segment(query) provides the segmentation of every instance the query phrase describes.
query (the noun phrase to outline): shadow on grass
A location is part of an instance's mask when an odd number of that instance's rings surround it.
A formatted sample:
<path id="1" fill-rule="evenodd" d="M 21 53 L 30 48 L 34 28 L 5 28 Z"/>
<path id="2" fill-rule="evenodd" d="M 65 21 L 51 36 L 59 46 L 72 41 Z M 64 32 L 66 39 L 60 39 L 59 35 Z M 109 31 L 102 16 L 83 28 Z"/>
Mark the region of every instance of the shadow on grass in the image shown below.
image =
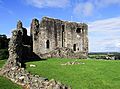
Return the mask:
<path id="1" fill-rule="evenodd" d="M 26 57 L 27 56 L 23 56 L 22 60 L 20 61 L 21 63 L 21 67 L 26 68 L 26 64 L 24 63 L 28 62 L 39 61 L 46 61 L 48 59 L 43 59 L 41 58 L 33 52 L 28 56 Z"/>

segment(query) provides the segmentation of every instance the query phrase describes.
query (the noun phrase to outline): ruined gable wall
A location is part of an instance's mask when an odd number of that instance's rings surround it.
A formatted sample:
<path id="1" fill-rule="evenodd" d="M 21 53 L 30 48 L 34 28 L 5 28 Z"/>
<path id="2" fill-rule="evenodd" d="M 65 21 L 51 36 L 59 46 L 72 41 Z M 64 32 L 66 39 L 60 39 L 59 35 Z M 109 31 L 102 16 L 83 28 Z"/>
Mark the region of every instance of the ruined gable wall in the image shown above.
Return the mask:
<path id="1" fill-rule="evenodd" d="M 74 50 L 74 52 L 87 52 L 83 49 L 89 49 L 85 47 L 89 45 L 88 44 L 87 40 L 88 42 L 87 37 L 87 25 L 82 23 L 69 22 L 65 22 L 65 30 L 64 35 L 65 33 L 65 37 L 64 44 L 65 42 L 65 47 L 67 47 Z M 75 44 L 75 48 L 74 46 Z"/>
<path id="2" fill-rule="evenodd" d="M 60 20 L 55 19 L 57 20 L 55 20 L 50 18 L 44 17 L 40 23 L 39 29 L 38 38 L 36 42 L 36 44 L 40 44 L 38 45 L 36 45 L 35 48 L 36 49 L 38 50 L 33 50 L 37 53 L 43 53 L 41 54 L 47 53 L 53 50 L 58 47 L 62 47 L 62 41 L 61 36 L 62 38 L 61 32 L 62 34 L 61 28 L 62 30 L 61 24 L 64 23 Z M 49 47 L 47 47 L 47 41 L 49 41 Z"/>
<path id="3" fill-rule="evenodd" d="M 77 43 L 80 43 L 80 39 L 77 38 L 77 34 L 78 35 L 80 36 L 81 35 L 76 33 L 76 29 L 78 26 L 77 25 L 79 24 L 71 23 L 66 23 L 65 37 L 65 47 L 67 47 L 71 49 L 73 49 L 73 45 L 76 44 L 76 46 L 80 45 Z"/>
<path id="4" fill-rule="evenodd" d="M 33 52 L 37 53 L 39 50 L 38 51 L 39 47 L 38 49 L 39 43 L 38 44 L 39 41 L 38 37 L 39 39 L 39 21 L 37 19 L 33 19 L 31 25 L 30 31 L 31 43 L 31 47 L 32 45 Z"/>
<path id="5" fill-rule="evenodd" d="M 88 54 L 88 26 L 85 24 L 83 24 L 83 51 L 87 56 Z"/>

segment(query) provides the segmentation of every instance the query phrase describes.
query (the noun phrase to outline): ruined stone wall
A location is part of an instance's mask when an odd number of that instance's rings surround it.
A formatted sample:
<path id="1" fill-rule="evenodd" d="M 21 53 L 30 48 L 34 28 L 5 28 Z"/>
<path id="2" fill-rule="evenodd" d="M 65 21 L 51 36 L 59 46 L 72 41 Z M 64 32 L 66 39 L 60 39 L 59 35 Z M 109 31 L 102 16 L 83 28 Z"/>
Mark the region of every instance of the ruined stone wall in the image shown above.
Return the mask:
<path id="1" fill-rule="evenodd" d="M 43 53 L 41 54 L 47 53 L 53 50 L 58 47 L 62 47 L 61 34 L 61 27 L 62 21 L 58 20 L 52 20 L 47 18 L 43 18 L 40 24 L 40 28 L 38 29 L 40 29 L 39 42 L 40 46 L 39 44 L 39 50 L 40 48 L 39 52 Z"/>
<path id="2" fill-rule="evenodd" d="M 43 17 L 40 23 L 39 22 L 38 20 L 34 21 L 32 21 L 31 31 L 33 42 L 33 52 L 34 52 L 38 55 L 48 53 L 56 49 L 56 48 L 60 48 L 65 47 L 72 49 L 74 52 L 78 54 L 78 53 L 86 55 L 87 58 L 88 48 L 88 41 L 87 32 L 88 28 L 86 24 L 84 23 L 80 23 L 64 21 L 57 19 L 50 18 L 46 17 Z M 38 24 L 35 23 L 37 22 Z M 37 26 L 38 25 L 40 26 Z M 36 28 L 33 28 L 34 27 Z"/>
<path id="3" fill-rule="evenodd" d="M 83 52 L 84 51 L 83 48 L 83 44 L 84 46 L 83 40 L 87 40 L 85 39 L 84 38 L 84 37 L 86 34 L 85 35 L 83 31 L 86 29 L 83 28 L 83 24 L 82 23 L 78 24 L 77 23 L 67 22 L 66 24 L 65 37 L 65 46 L 69 48 L 74 49 L 72 50 L 76 53 L 77 52 Z"/>
<path id="4" fill-rule="evenodd" d="M 33 19 L 31 25 L 30 33 L 31 41 L 31 45 L 33 49 L 33 52 L 38 52 L 39 50 L 38 46 L 39 48 L 39 30 L 40 32 L 39 27 L 39 21 L 37 19 Z"/>
<path id="5" fill-rule="evenodd" d="M 24 62 L 24 58 L 29 59 L 27 56 L 28 56 L 30 52 L 29 53 L 29 48 L 26 49 L 27 45 L 24 43 L 23 36 L 24 38 L 23 34 L 24 34 L 22 26 L 19 23 L 17 24 L 22 27 L 19 28 L 18 28 L 12 32 L 12 37 L 10 38 L 9 47 L 9 58 L 6 63 L 3 67 L 4 68 L 0 69 L 0 75 L 1 75 L 20 85 L 24 88 L 22 89 L 70 89 L 72 88 L 68 87 L 65 85 L 59 82 L 54 80 L 54 79 L 49 80 L 46 78 L 41 77 L 38 75 L 34 75 L 25 70 L 25 68 L 20 65 Z M 24 53 L 28 52 L 27 53 L 27 54 Z M 26 56 L 23 56 L 24 55 Z"/>

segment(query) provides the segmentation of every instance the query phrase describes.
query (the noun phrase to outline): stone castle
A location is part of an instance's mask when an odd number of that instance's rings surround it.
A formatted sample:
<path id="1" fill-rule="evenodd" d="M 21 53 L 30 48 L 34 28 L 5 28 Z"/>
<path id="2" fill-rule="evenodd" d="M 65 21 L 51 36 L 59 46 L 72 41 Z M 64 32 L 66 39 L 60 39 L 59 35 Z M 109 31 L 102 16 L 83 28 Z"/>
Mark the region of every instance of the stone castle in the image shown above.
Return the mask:
<path id="1" fill-rule="evenodd" d="M 74 58 L 86 58 L 88 54 L 88 28 L 87 24 L 83 23 L 79 23 L 73 22 L 64 21 L 57 19 L 50 18 L 46 17 L 43 17 L 40 23 L 37 19 L 33 19 L 31 25 L 30 35 L 32 39 L 32 44 L 33 52 L 39 56 L 42 57 L 57 57 Z"/>
<path id="2" fill-rule="evenodd" d="M 30 32 L 30 36 L 27 36 L 27 29 L 25 28 L 23 28 L 22 23 L 21 21 L 18 21 L 17 26 L 17 30 L 20 30 L 22 33 L 22 44 L 24 45 L 22 53 L 23 55 L 23 59 L 26 59 L 27 56 L 28 58 L 32 55 L 33 57 L 33 53 L 39 57 L 42 58 L 49 58 L 53 57 L 66 58 L 87 58 L 88 52 L 88 26 L 84 23 L 80 23 L 64 21 L 57 19 L 50 18 L 46 17 L 43 17 L 40 23 L 37 19 L 33 19 L 31 25 Z"/>
<path id="3" fill-rule="evenodd" d="M 46 78 L 41 77 L 38 75 L 34 75 L 29 72 L 25 70 L 25 65 L 23 64 L 27 61 L 32 61 L 36 59 L 45 58 L 55 57 L 64 58 L 87 58 L 88 50 L 88 46 L 87 29 L 87 25 L 83 23 L 79 23 L 63 21 L 56 19 L 45 17 L 43 17 L 41 22 L 39 23 L 40 22 L 36 19 L 33 19 L 31 25 L 31 32 L 29 37 L 27 34 L 27 29 L 22 26 L 22 22 L 18 20 L 17 27 L 12 33 L 12 37 L 10 38 L 9 45 L 9 50 L 8 48 L 9 53 L 9 57 L 6 63 L 0 71 L 0 77 L 1 75 L 22 86 L 23 88 L 24 89 L 72 89 L 72 88 L 52 79 L 53 80 L 49 80 Z"/>

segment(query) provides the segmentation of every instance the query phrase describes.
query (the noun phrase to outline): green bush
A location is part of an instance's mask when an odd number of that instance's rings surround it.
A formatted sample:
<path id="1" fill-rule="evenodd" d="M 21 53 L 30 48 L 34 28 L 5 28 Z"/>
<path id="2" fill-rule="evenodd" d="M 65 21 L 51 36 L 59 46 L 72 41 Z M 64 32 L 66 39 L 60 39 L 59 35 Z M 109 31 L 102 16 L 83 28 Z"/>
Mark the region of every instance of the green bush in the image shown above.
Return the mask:
<path id="1" fill-rule="evenodd" d="M 8 54 L 8 49 L 0 49 L 0 60 L 7 59 L 8 59 L 9 53 Z"/>

